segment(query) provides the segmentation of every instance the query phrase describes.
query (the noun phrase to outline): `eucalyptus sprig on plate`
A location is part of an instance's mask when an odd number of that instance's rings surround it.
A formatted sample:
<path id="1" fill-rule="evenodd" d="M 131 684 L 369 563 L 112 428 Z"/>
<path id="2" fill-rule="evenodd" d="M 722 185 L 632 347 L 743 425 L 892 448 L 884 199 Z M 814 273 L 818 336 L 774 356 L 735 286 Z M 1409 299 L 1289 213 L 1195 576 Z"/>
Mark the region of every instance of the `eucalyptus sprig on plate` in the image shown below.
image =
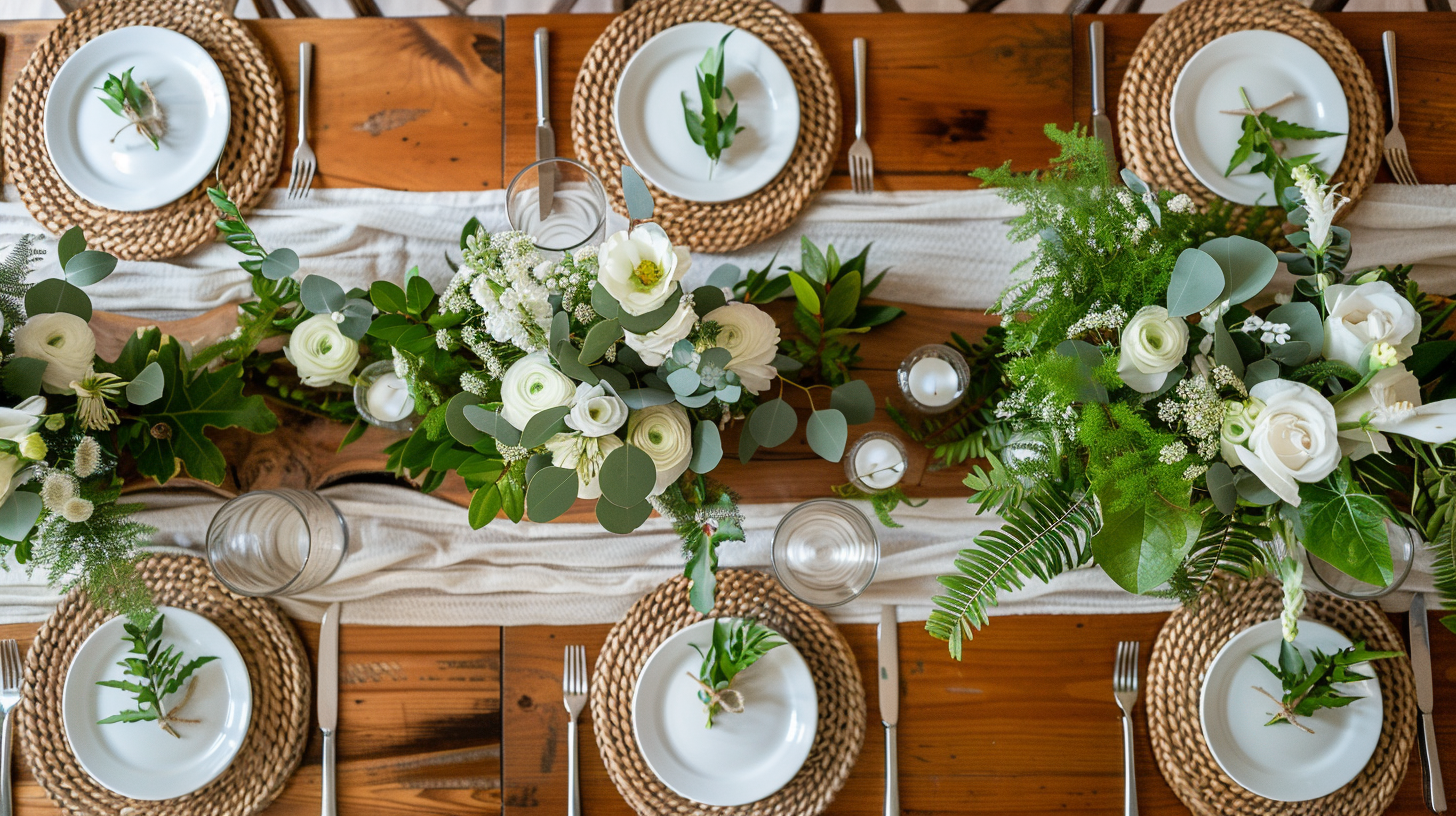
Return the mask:
<path id="1" fill-rule="evenodd" d="M 785 641 L 775 632 L 753 620 L 739 619 L 725 627 L 721 620 L 714 619 L 712 641 L 706 648 L 692 643 L 694 649 L 702 656 L 702 664 L 697 676 L 689 675 L 699 684 L 698 699 L 704 703 L 707 715 L 706 728 L 712 728 L 715 716 L 721 711 L 732 713 L 743 713 L 746 703 L 740 690 L 730 688 L 736 678 L 774 648 L 785 645 Z"/>
<path id="2" fill-rule="evenodd" d="M 1329 654 L 1314 650 L 1308 664 L 1293 643 L 1281 639 L 1278 666 L 1259 656 L 1253 656 L 1281 682 L 1282 696 L 1277 697 L 1261 687 L 1254 686 L 1277 706 L 1266 726 L 1288 723 L 1311 735 L 1316 732 L 1300 721 L 1300 717 L 1308 717 L 1319 709 L 1344 707 L 1362 698 L 1344 693 L 1335 688 L 1336 684 L 1353 683 L 1371 679 L 1351 668 L 1362 663 L 1401 656 L 1403 652 L 1366 650 L 1364 641 L 1358 641 L 1345 649 Z"/>
<path id="3" fill-rule="evenodd" d="M 692 110 L 687 91 L 682 93 L 681 98 L 687 130 L 694 143 L 703 147 L 710 161 L 709 174 L 710 178 L 724 151 L 732 145 L 735 136 L 745 128 L 738 126 L 738 107 L 732 92 L 725 84 L 726 42 L 735 30 L 729 30 L 717 45 L 708 49 L 696 69 L 696 81 L 699 99 L 699 111 Z M 723 100 L 725 96 L 729 107 L 725 116 Z"/>
<path id="4" fill-rule="evenodd" d="M 124 675 L 134 680 L 97 680 L 97 685 L 121 690 L 133 694 L 137 706 L 100 720 L 97 724 L 155 722 L 167 733 L 175 738 L 181 737 L 174 726 L 182 724 L 197 724 L 199 720 L 181 717 L 182 712 L 191 698 L 195 682 L 194 673 L 205 664 L 217 660 L 216 656 L 198 657 L 183 663 L 184 653 L 171 643 L 163 647 L 162 638 L 165 615 L 158 613 L 149 620 L 130 620 L 124 623 L 124 640 L 131 644 L 130 655 L 116 664 L 123 669 Z M 185 687 L 181 702 L 170 704 L 167 699 Z"/>

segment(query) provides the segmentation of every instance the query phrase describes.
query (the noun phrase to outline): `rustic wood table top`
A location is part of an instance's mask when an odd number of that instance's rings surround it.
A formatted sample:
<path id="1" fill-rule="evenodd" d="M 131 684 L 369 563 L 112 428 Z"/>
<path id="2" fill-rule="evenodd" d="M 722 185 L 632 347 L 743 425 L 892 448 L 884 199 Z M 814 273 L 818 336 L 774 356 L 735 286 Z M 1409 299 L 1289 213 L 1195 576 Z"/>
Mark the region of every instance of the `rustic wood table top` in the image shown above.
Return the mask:
<path id="1" fill-rule="evenodd" d="M 544 17 L 249 21 L 282 72 L 290 115 L 285 156 L 291 155 L 297 42 L 311 40 L 317 48 L 313 145 L 323 159 L 318 187 L 368 186 L 418 191 L 496 189 L 533 158 L 534 90 L 530 36 L 538 25 L 552 29 L 552 113 L 561 154 L 571 155 L 569 107 L 578 62 L 610 18 L 599 14 Z M 610 627 L 417 628 L 345 626 L 341 635 L 340 812 L 345 814 L 561 813 L 565 808 L 565 711 L 559 701 L 562 645 L 583 642 L 593 659 Z M 955 663 L 916 623 L 902 624 L 901 778 L 903 807 L 910 813 L 1040 814 L 1055 811 L 1113 813 L 1122 806 L 1118 712 L 1108 689 L 1115 643 L 1130 638 L 1150 647 L 1164 615 L 999 617 Z M 1065 126 L 1088 117 L 1086 16 L 978 15 L 806 15 L 801 18 L 832 62 L 844 110 L 852 112 L 849 48 L 854 35 L 869 38 L 869 127 L 881 189 L 952 189 L 972 186 L 967 170 L 1008 160 L 1019 170 L 1044 166 L 1051 145 L 1040 134 L 1046 121 Z M 1390 28 L 1400 33 L 1403 123 L 1415 169 L 1427 183 L 1456 183 L 1456 148 L 1446 136 L 1456 119 L 1455 17 L 1447 14 L 1331 14 L 1364 55 L 1384 93 L 1379 33 Z M 285 485 L 315 487 L 379 469 L 388 435 L 373 431 L 339 458 L 331 454 L 344 429 L 291 413 L 273 437 L 231 437 L 220 441 L 237 471 L 225 487 L 233 491 Z M 912 306 L 910 315 L 877 333 L 863 372 L 878 395 L 893 394 L 892 371 L 907 350 L 955 332 L 977 337 L 987 320 L 977 313 Z M 829 813 L 880 813 L 882 744 L 873 694 L 874 629 L 853 624 L 843 628 L 868 681 L 870 726 L 858 766 Z M 791 444 L 773 453 L 775 479 L 754 478 L 725 462 L 724 477 L 754 502 L 820 496 L 840 471 Z M 583 733 L 584 803 L 591 814 L 628 813 L 595 753 L 589 712 Z M 1140 714 L 1137 746 L 1140 805 L 1144 814 L 1186 813 L 1156 770 Z M 23 63 L 54 21 L 0 22 L 5 44 L 0 91 L 6 95 Z M 320 759 L 317 737 L 271 815 L 317 813 Z M 1150 15 L 1106 16 L 1110 88 L 1115 88 Z M 1437 700 L 1456 700 L 1456 638 L 1438 630 L 1433 637 Z M 919 450 L 908 482 L 921 495 L 961 495 L 957 471 L 926 472 Z M 18 767 L 18 816 L 57 813 L 24 768 Z M 1392 814 L 1422 814 L 1420 771 L 1414 758 Z M 1456 756 L 1456 707 L 1441 705 L 1436 728 L 1445 756 Z M 830 188 L 848 188 L 845 137 Z M 103 342 L 126 331 L 129 321 L 118 317 L 99 327 Z M 0 626 L 0 637 L 20 637 L 24 649 L 36 626 Z M 442 493 L 459 502 L 462 486 L 448 483 Z M 311 649 L 318 627 L 299 624 Z"/>

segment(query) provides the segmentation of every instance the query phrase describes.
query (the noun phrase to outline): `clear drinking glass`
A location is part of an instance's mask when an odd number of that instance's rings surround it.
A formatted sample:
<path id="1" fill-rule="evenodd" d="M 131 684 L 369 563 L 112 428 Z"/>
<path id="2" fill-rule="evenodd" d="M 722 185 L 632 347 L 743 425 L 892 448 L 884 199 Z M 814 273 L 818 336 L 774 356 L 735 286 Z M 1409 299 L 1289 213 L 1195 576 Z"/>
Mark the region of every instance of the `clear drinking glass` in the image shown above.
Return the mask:
<path id="1" fill-rule="evenodd" d="M 1347 575 L 1327 562 L 1306 551 L 1308 562 L 1316 579 L 1327 591 L 1344 598 L 1355 600 L 1367 600 L 1379 598 L 1389 594 L 1399 588 L 1409 575 L 1414 560 L 1417 536 L 1404 526 L 1386 519 L 1385 523 L 1392 556 L 1393 568 L 1392 580 L 1386 587 L 1368 583 Z"/>
<path id="2" fill-rule="evenodd" d="M 347 547 L 347 531 L 343 518 L 329 501 L 316 492 L 292 489 L 252 491 L 226 502 L 217 512 L 207 531 L 207 557 L 214 575 L 231 590 L 241 595 L 258 597 L 292 595 L 318 587 L 334 573 L 343 560 Z"/>
<path id="3" fill-rule="evenodd" d="M 603 237 L 607 211 L 606 193 L 602 183 L 592 170 L 577 161 L 565 158 L 551 158 L 535 162 L 521 170 L 511 181 L 507 190 L 507 218 L 512 229 L 531 235 L 537 248 L 549 252 L 568 252 Z M 541 184 L 543 179 L 555 179 L 549 211 L 543 216 L 541 212 Z"/>
<path id="4" fill-rule="evenodd" d="M 772 564 L 776 577 L 795 598 L 813 606 L 824 608 L 842 605 L 859 596 L 871 583 L 879 562 L 879 545 L 875 532 L 863 512 L 847 502 L 835 499 L 816 499 L 802 503 L 785 515 L 776 528 L 772 548 Z"/>

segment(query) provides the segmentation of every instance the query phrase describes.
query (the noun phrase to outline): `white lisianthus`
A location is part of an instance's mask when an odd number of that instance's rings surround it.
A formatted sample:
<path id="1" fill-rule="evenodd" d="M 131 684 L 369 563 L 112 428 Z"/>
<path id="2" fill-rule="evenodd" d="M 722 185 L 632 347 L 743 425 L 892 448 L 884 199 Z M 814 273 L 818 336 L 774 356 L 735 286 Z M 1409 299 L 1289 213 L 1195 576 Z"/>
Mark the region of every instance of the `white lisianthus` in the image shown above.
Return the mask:
<path id="1" fill-rule="evenodd" d="M 565 419 L 566 425 L 586 437 L 600 437 L 612 434 L 626 421 L 629 413 L 627 405 L 619 397 L 606 393 L 605 386 L 579 383 L 576 389 L 571 411 Z"/>
<path id="2" fill-rule="evenodd" d="M 1271 379 L 1259 383 L 1250 389 L 1251 398 L 1263 401 L 1264 405 L 1250 432 L 1246 445 L 1234 449 L 1240 463 L 1281 499 L 1294 507 L 1300 504 L 1298 482 L 1317 482 L 1333 471 L 1341 460 L 1335 412 L 1328 400 L 1317 390 L 1301 383 L 1280 379 Z"/>
<path id="3" fill-rule="evenodd" d="M 651 222 L 639 226 L 630 232 L 622 231 L 609 236 L 599 251 L 598 281 L 626 312 L 633 315 L 643 315 L 661 306 L 690 266 L 691 259 L 687 249 L 674 247 L 661 227 Z"/>
<path id="4" fill-rule="evenodd" d="M 757 394 L 768 388 L 771 382 L 779 374 L 772 364 L 780 339 L 780 330 L 772 318 L 764 311 L 753 305 L 734 302 L 716 309 L 703 316 L 703 321 L 716 323 L 720 329 L 713 345 L 729 350 L 731 359 L 725 368 L 737 374 L 744 389 L 753 394 Z"/>
<path id="5" fill-rule="evenodd" d="M 1321 185 L 1307 164 L 1293 167 L 1292 175 L 1301 194 L 1307 215 L 1306 230 L 1309 236 L 1309 244 L 1318 252 L 1322 252 L 1327 246 L 1334 217 L 1339 210 L 1350 200 L 1346 197 L 1338 194 L 1334 191 L 1339 185 L 1332 187 Z"/>
<path id="6" fill-rule="evenodd" d="M 659 328 L 646 334 L 637 334 L 630 331 L 625 331 L 624 343 L 639 355 L 645 364 L 655 367 L 662 364 L 676 342 L 685 338 L 690 334 L 697 321 L 691 296 L 684 296 L 680 301 L 677 311 Z"/>
<path id="7" fill-rule="evenodd" d="M 1189 332 L 1187 322 L 1183 319 L 1171 317 L 1166 308 L 1159 306 L 1144 306 L 1128 321 L 1121 333 L 1118 375 L 1128 386 L 1141 393 L 1155 393 L 1165 384 L 1169 372 L 1179 365 L 1187 350 Z"/>
<path id="8" fill-rule="evenodd" d="M 1325 358 L 1343 362 L 1360 371 L 1367 370 L 1367 358 L 1378 343 L 1387 343 L 1395 349 L 1395 361 L 1402 361 L 1411 355 L 1413 345 L 1419 340 L 1422 320 L 1412 304 L 1388 282 L 1378 281 L 1355 286 L 1339 284 L 1327 286 L 1323 295 L 1328 314 L 1325 324 L 1323 352 Z"/>
<path id="9" fill-rule="evenodd" d="M 323 387 L 334 383 L 347 384 L 359 360 L 358 342 L 340 333 L 338 323 L 328 314 L 312 316 L 294 329 L 284 349 L 285 356 L 295 367 L 303 383 L 311 387 Z"/>
<path id="10" fill-rule="evenodd" d="M 552 465 L 577 471 L 578 477 L 578 498 L 593 499 L 600 497 L 601 493 L 599 474 L 601 466 L 607 455 L 624 444 L 622 440 L 615 436 L 588 437 L 575 434 L 556 434 L 544 444 L 546 449 L 552 456 Z"/>
<path id="11" fill-rule="evenodd" d="M 646 452 L 653 460 L 657 473 L 656 483 L 651 495 L 659 495 L 687 469 L 692 453 L 692 434 L 688 415 L 681 405 L 673 404 L 654 406 L 635 411 L 629 418 L 627 428 L 627 441 Z"/>
<path id="12" fill-rule="evenodd" d="M 42 387 L 49 393 L 71 393 L 70 382 L 84 378 L 93 364 L 95 353 L 95 337 L 87 322 L 76 315 L 60 312 L 33 315 L 14 332 L 15 355 L 44 361 L 48 365 L 42 376 Z"/>
<path id="13" fill-rule="evenodd" d="M 0 505 L 4 504 L 13 493 L 15 488 L 24 481 L 25 477 L 22 473 L 25 463 L 15 456 L 7 453 L 0 453 Z"/>
<path id="14" fill-rule="evenodd" d="M 39 425 L 46 409 L 46 398 L 38 395 L 26 399 L 13 408 L 0 407 L 0 438 L 18 443 Z"/>
<path id="15" fill-rule="evenodd" d="M 517 429 L 524 429 L 526 424 L 536 413 L 549 408 L 570 405 L 575 397 L 576 389 L 572 381 L 554 368 L 546 351 L 536 351 L 513 363 L 502 378 L 501 390 L 502 408 L 500 413 L 505 420 Z"/>
<path id="16" fill-rule="evenodd" d="M 1392 448 L 1382 432 L 1401 435 L 1431 444 L 1443 444 L 1456 440 L 1456 399 L 1449 399 L 1423 405 L 1419 381 L 1404 365 L 1397 365 L 1377 372 L 1361 390 L 1335 404 L 1335 414 L 1340 424 L 1363 423 L 1366 427 L 1340 431 L 1339 436 L 1344 453 L 1354 459 L 1360 459 L 1375 452 L 1388 453 Z"/>

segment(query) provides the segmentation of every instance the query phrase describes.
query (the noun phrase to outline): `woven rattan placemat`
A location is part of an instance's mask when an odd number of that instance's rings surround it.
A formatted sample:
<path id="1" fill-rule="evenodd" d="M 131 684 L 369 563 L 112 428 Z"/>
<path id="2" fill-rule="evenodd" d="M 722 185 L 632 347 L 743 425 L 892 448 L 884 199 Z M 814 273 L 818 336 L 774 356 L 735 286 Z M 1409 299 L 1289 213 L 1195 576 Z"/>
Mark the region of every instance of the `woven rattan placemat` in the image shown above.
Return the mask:
<path id="1" fill-rule="evenodd" d="M 675 242 L 701 252 L 728 252 L 759 241 L 783 231 L 828 179 L 838 148 L 841 125 L 838 88 L 820 46 L 795 18 L 769 0 L 643 0 L 613 20 L 592 47 L 581 65 L 573 95 L 571 125 L 575 154 L 601 177 L 613 206 L 626 215 L 620 188 L 621 166 L 628 161 L 614 125 L 613 104 L 618 82 L 630 57 L 652 37 L 665 29 L 687 22 L 710 21 L 733 25 L 762 39 L 786 65 L 797 90 L 800 109 L 800 128 L 797 145 L 784 169 L 765 187 L 743 198 L 725 203 L 696 203 L 677 198 L 653 186 L 657 221 Z M 663 126 L 682 126 L 681 118 Z"/>
<path id="2" fill-rule="evenodd" d="M 79 590 L 69 594 L 37 632 L 26 661 L 22 701 L 17 722 L 18 733 L 31 771 L 55 805 L 75 814 L 145 813 L 149 816 L 249 816 L 267 807 L 280 793 L 301 759 L 309 733 L 311 709 L 311 678 L 308 657 L 294 627 L 278 607 L 268 600 L 235 596 L 213 578 L 204 559 L 182 555 L 156 555 L 139 568 L 157 604 L 191 610 L 204 616 L 226 633 L 241 654 L 249 672 L 253 707 L 247 735 L 232 764 L 217 778 L 196 792 L 169 801 L 141 802 L 118 796 L 95 782 L 78 764 L 65 733 L 62 712 L 62 693 L 70 664 L 85 638 L 112 616 L 94 607 Z M 144 724 L 112 727 L 151 727 Z"/>
<path id="3" fill-rule="evenodd" d="M 1156 639 L 1148 670 L 1147 719 L 1155 756 L 1165 780 L 1185 805 L 1198 816 L 1276 816 L 1375 816 L 1389 808 L 1404 777 L 1415 737 L 1417 712 L 1413 676 L 1407 659 L 1378 660 L 1372 665 L 1381 685 L 1385 721 L 1372 760 L 1353 781 L 1334 793 L 1309 802 L 1283 803 L 1265 799 L 1245 790 L 1222 772 L 1203 739 L 1198 704 L 1206 671 L 1216 654 L 1234 635 L 1254 625 L 1280 616 L 1282 591 L 1277 581 L 1267 579 L 1251 582 L 1229 580 L 1215 592 L 1207 593 L 1198 611 L 1181 609 L 1173 613 Z M 1364 640 L 1372 650 L 1406 650 L 1400 636 L 1377 604 L 1347 601 L 1328 594 L 1309 592 L 1303 618 L 1328 624 L 1354 640 Z"/>
<path id="4" fill-rule="evenodd" d="M 90 246 L 133 261 L 177 257 L 213 239 L 217 215 L 204 190 L 219 179 L 234 201 L 246 209 L 256 205 L 271 186 L 280 168 L 285 125 L 283 88 L 276 70 L 267 53 L 244 25 L 206 0 L 98 0 L 67 16 L 36 48 L 14 83 L 6 105 L 1 140 L 20 195 L 29 212 L 54 235 L 74 226 L 83 227 Z M 66 185 L 52 165 L 45 143 L 43 125 L 45 101 L 55 75 L 67 58 L 85 43 L 108 31 L 135 25 L 161 26 L 182 34 L 201 44 L 218 64 L 225 80 L 231 103 L 231 128 L 216 174 L 183 197 L 152 211 L 120 212 L 102 208 L 83 199 Z"/>
<path id="5" fill-rule="evenodd" d="M 1284 33 L 1305 42 L 1324 58 L 1342 84 L 1349 109 L 1350 124 L 1345 154 L 1331 182 L 1344 184 L 1339 191 L 1353 202 L 1339 216 L 1347 214 L 1372 182 L 1379 167 L 1384 129 L 1382 105 L 1369 70 L 1352 44 L 1323 17 L 1290 0 L 1187 0 L 1159 18 L 1148 30 L 1131 57 L 1118 98 L 1118 129 L 1125 165 L 1155 188 L 1187 193 L 1201 205 L 1218 197 L 1197 181 L 1179 156 L 1172 132 L 1170 112 L 1173 87 L 1185 63 L 1201 48 L 1221 36 L 1244 30 L 1261 29 Z"/>
<path id="6" fill-rule="evenodd" d="M 813 746 L 802 768 L 787 786 L 763 800 L 739 807 L 709 807 L 678 796 L 655 777 L 639 751 L 632 724 L 631 704 L 639 674 L 650 654 L 672 634 L 705 618 L 689 604 L 687 579 L 676 576 L 637 602 L 611 631 L 598 658 L 591 688 L 591 706 L 597 743 L 609 775 L 627 802 L 643 816 L 670 814 L 712 814 L 718 816 L 808 816 L 824 812 L 846 780 L 860 752 L 866 728 L 865 693 L 852 652 L 843 637 L 824 614 L 791 597 L 770 575 L 746 570 L 724 570 L 717 573 L 716 603 L 712 617 L 743 617 L 756 619 L 780 633 L 796 647 L 810 667 L 818 697 L 818 727 Z"/>

